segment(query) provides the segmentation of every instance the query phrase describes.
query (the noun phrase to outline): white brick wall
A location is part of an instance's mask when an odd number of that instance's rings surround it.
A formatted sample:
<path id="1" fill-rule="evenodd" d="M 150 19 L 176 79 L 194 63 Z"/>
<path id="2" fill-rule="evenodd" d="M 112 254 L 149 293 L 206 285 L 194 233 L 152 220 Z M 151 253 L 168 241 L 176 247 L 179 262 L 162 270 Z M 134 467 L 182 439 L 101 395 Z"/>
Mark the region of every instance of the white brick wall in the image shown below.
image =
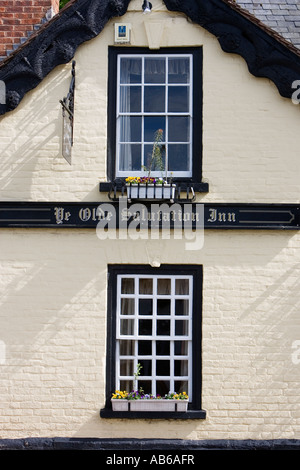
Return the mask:
<path id="1" fill-rule="evenodd" d="M 1 233 L 1 248 L 0 281 L 1 293 L 0 340 L 6 344 L 5 364 L 1 365 L 0 397 L 1 419 L 0 438 L 32 436 L 123 437 L 158 437 L 201 439 L 232 438 L 236 439 L 249 438 L 256 439 L 295 438 L 299 436 L 298 388 L 299 364 L 295 361 L 293 344 L 300 339 L 299 304 L 299 263 L 295 263 L 295 254 L 299 249 L 299 237 L 289 232 L 246 232 L 214 231 L 206 233 L 204 247 L 198 252 L 183 251 L 180 241 L 168 240 L 126 241 L 126 245 L 109 240 L 100 241 L 94 231 L 58 230 L 8 230 Z M 205 421 L 153 423 L 110 421 L 99 418 L 99 411 L 104 403 L 104 394 L 106 327 L 106 267 L 108 263 L 149 263 L 152 252 L 166 263 L 200 263 L 204 268 L 203 310 L 203 407 L 208 413 Z"/>

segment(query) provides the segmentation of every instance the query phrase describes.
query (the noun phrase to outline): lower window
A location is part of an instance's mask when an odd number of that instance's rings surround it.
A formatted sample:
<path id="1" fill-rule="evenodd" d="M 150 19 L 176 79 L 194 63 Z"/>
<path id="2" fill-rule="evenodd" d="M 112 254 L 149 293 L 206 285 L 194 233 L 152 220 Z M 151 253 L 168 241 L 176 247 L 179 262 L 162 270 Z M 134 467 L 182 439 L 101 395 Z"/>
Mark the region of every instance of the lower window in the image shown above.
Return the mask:
<path id="1" fill-rule="evenodd" d="M 107 366 L 107 396 L 106 409 L 110 409 L 110 399 L 114 390 L 129 391 L 142 389 L 144 393 L 162 397 L 169 392 L 186 393 L 189 398 L 189 410 L 201 410 L 201 354 L 202 294 L 202 267 L 191 265 L 166 265 L 159 267 L 114 265 L 109 266 Z M 139 375 L 135 374 L 139 368 Z"/>

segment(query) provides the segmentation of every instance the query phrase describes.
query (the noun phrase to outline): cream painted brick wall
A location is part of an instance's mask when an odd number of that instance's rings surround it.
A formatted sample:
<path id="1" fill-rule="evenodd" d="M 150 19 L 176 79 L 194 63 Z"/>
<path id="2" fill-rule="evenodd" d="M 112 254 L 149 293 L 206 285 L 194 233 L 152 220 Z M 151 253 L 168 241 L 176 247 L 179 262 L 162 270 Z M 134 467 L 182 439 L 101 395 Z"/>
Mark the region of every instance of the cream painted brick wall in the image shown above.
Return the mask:
<path id="1" fill-rule="evenodd" d="M 198 197 L 203 201 L 276 202 L 299 202 L 298 177 L 300 172 L 299 153 L 300 140 L 299 131 L 300 109 L 290 101 L 281 97 L 274 85 L 269 80 L 253 77 L 248 71 L 245 61 L 237 55 L 224 53 L 214 37 L 201 28 L 187 21 L 183 15 L 167 12 L 161 1 L 156 1 L 151 15 L 141 14 L 139 1 L 131 3 L 128 13 L 115 21 L 124 21 L 132 24 L 132 46 L 150 46 L 144 24 L 161 23 L 163 28 L 160 46 L 203 46 L 203 175 L 210 185 L 210 193 Z M 106 181 L 107 119 L 107 49 L 114 41 L 114 21 L 110 21 L 99 37 L 79 47 L 75 57 L 77 63 L 76 69 L 75 116 L 73 160 L 71 167 L 61 156 L 61 106 L 58 101 L 67 95 L 70 81 L 71 64 L 58 67 L 34 90 L 27 95 L 18 108 L 0 119 L 0 133 L 1 169 L 0 188 L 2 200 L 101 200 L 106 196 L 99 193 L 99 181 Z M 178 35 L 179 30 L 184 30 L 185 35 Z"/>
<path id="2" fill-rule="evenodd" d="M 0 234 L 0 439 L 23 437 L 112 437 L 207 439 L 253 439 L 300 438 L 299 371 L 297 343 L 300 339 L 299 233 L 289 231 L 206 231 L 203 248 L 196 251 L 187 251 L 183 240 L 98 240 L 95 230 L 1 229 Z M 99 419 L 105 396 L 107 265 L 111 263 L 134 263 L 150 265 L 154 260 L 164 263 L 195 263 L 203 265 L 203 407 L 207 412 L 207 419 L 196 421 L 124 421 Z M 143 21 L 164 21 L 161 46 L 184 45 L 203 45 L 203 171 L 210 184 L 210 192 L 198 198 L 204 202 L 299 202 L 299 107 L 280 97 L 274 85 L 267 80 L 251 77 L 242 58 L 222 52 L 216 39 L 180 15 L 168 13 L 159 1 L 153 0 L 154 10 L 148 18 L 140 14 L 140 3 L 135 0 L 122 20 L 134 24 L 132 45 L 149 46 Z M 60 154 L 61 114 L 59 100 L 68 93 L 72 64 L 56 68 L 37 88 L 27 95 L 17 109 L 0 119 L 0 200 L 43 201 L 62 201 L 105 200 L 106 196 L 98 192 L 98 182 L 106 180 L 107 46 L 113 44 L 113 21 L 99 37 L 80 47 L 76 54 L 75 137 L 72 166 L 66 163 Z M 178 30 L 183 28 L 186 34 L 178 36 Z"/>
<path id="3" fill-rule="evenodd" d="M 6 345 L 5 359 L 0 366 L 0 438 L 35 436 L 117 437 L 158 438 L 211 439 L 219 438 L 252 439 L 299 438 L 299 367 L 295 342 L 300 340 L 300 288 L 299 237 L 291 232 L 250 232 L 209 231 L 205 236 L 203 248 L 198 251 L 185 251 L 180 240 L 127 240 L 122 243 L 111 240 L 99 241 L 95 231 L 56 230 L 6 230 L 1 233 L 0 293 L 0 341 Z M 164 263 L 173 263 L 176 252 L 176 263 L 197 263 L 203 265 L 204 274 L 203 297 L 203 407 L 207 412 L 207 420 L 153 422 L 108 420 L 100 419 L 99 412 L 104 403 L 105 386 L 106 326 L 106 281 L 107 263 L 151 263 L 154 256 Z"/>

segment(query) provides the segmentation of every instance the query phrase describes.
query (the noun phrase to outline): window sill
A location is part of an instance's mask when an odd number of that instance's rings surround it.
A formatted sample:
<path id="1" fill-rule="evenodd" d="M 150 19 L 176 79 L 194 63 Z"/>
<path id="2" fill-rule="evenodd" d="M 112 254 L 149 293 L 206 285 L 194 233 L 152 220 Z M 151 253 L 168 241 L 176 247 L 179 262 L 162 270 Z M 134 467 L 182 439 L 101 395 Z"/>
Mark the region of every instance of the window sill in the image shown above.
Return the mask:
<path id="1" fill-rule="evenodd" d="M 189 410 L 186 412 L 167 412 L 169 411 L 162 412 L 158 412 L 154 411 L 150 412 L 132 411 L 114 411 L 108 408 L 104 408 L 100 410 L 100 417 L 108 419 L 206 419 L 206 410 Z"/>

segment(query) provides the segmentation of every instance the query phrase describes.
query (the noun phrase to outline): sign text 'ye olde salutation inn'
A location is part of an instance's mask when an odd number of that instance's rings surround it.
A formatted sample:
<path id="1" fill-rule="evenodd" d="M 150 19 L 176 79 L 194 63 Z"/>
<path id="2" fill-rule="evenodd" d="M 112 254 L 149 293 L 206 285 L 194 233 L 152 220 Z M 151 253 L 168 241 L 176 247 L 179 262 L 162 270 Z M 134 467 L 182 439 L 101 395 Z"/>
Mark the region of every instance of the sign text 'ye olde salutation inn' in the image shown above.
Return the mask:
<path id="1" fill-rule="evenodd" d="M 171 229 L 182 228 L 185 224 L 194 229 L 200 228 L 263 229 L 292 229 L 296 230 L 300 228 L 300 207 L 296 204 L 204 204 L 194 203 L 190 204 L 178 203 L 139 203 L 129 204 L 125 201 L 118 203 L 108 202 L 75 203 L 48 202 L 42 203 L 28 202 L 22 203 L 8 202 L 0 204 L 0 227 L 44 227 L 95 228 L 100 222 L 103 227 L 110 228 L 163 228 L 167 225 Z"/>

